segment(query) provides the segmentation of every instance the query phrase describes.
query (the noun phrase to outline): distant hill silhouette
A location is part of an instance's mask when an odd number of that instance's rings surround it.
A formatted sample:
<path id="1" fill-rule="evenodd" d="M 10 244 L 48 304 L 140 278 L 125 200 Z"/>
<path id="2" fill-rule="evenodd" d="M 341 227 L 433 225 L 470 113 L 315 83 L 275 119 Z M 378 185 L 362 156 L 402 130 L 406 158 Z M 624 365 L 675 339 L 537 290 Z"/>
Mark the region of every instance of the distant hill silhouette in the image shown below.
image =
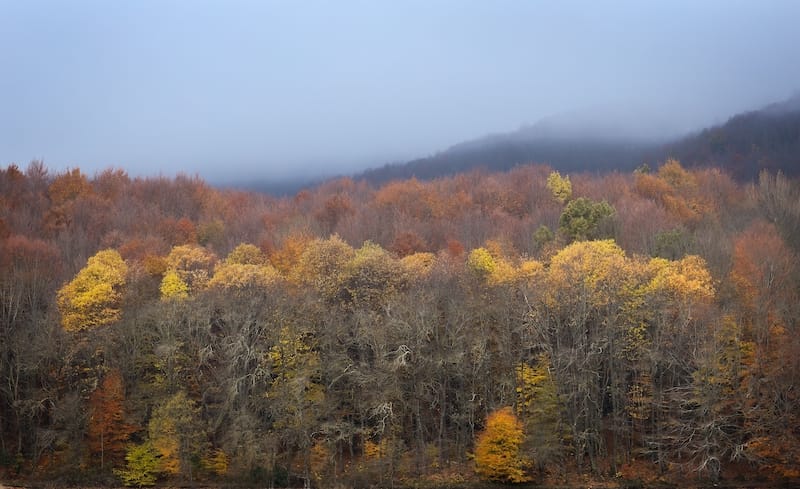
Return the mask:
<path id="1" fill-rule="evenodd" d="M 355 177 L 377 185 L 391 180 L 415 177 L 419 179 L 431 179 L 479 169 L 490 171 L 505 171 L 519 165 L 533 163 L 548 164 L 562 171 L 585 171 L 604 172 L 612 170 L 632 170 L 642 163 L 642 157 L 655 151 L 656 145 L 633 139 L 629 140 L 608 138 L 603 136 L 555 133 L 553 128 L 538 125 L 523 128 L 512 133 L 493 135 L 458 144 L 437 154 L 403 163 L 387 165 L 365 171 Z"/>
<path id="2" fill-rule="evenodd" d="M 702 130 L 698 133 L 666 146 L 656 153 L 663 158 L 669 156 L 676 158 L 685 166 L 715 166 L 725 169 L 738 180 L 750 180 L 756 178 L 759 172 L 765 169 L 772 172 L 781 171 L 788 176 L 800 176 L 800 92 L 787 101 L 770 105 L 760 110 L 739 114 L 731 118 L 724 124 Z"/>
<path id="3" fill-rule="evenodd" d="M 715 166 L 726 170 L 739 180 L 754 179 L 761 170 L 780 171 L 792 176 L 800 175 L 800 93 L 787 101 L 771 105 L 759 110 L 736 115 L 720 126 L 711 127 L 671 142 L 649 140 L 631 132 L 616 128 L 610 123 L 601 130 L 597 121 L 577 130 L 568 124 L 554 124 L 548 120 L 508 133 L 492 135 L 458 144 L 437 154 L 403 163 L 391 164 L 365 171 L 354 177 L 375 184 L 406 178 L 431 179 L 481 168 L 491 171 L 504 171 L 521 164 L 536 163 L 548 164 L 560 171 L 600 173 L 610 171 L 630 171 L 644 163 L 654 166 L 673 156 L 686 166 Z"/>

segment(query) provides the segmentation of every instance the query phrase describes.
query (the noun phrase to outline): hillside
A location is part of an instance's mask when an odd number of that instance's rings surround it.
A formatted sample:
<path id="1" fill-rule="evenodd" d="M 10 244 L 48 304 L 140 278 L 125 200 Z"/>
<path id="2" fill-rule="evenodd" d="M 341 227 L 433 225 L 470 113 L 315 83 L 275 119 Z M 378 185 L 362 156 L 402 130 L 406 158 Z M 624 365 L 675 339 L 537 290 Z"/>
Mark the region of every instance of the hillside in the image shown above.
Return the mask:
<path id="1" fill-rule="evenodd" d="M 562 172 L 588 172 L 629 171 L 645 163 L 654 166 L 672 157 L 691 167 L 714 167 L 725 169 L 739 181 L 753 181 L 761 170 L 781 171 L 788 175 L 800 175 L 800 95 L 758 110 L 733 116 L 725 123 L 667 142 L 668 135 L 658 136 L 655 130 L 635 130 L 635 123 L 617 124 L 611 119 L 605 122 L 600 117 L 572 120 L 567 117 L 560 120 L 547 119 L 513 132 L 492 135 L 457 144 L 437 154 L 403 163 L 392 164 L 368 170 L 356 176 L 374 184 L 409 178 L 429 179 L 479 169 L 490 171 L 505 171 L 518 165 L 532 163 L 547 164 Z"/>
<path id="2" fill-rule="evenodd" d="M 404 179 L 414 177 L 421 179 L 430 179 L 480 169 L 492 172 L 508 170 L 516 166 L 531 163 L 546 164 L 565 172 L 587 171 L 599 172 L 632 170 L 642 163 L 642 155 L 655 148 L 654 144 L 635 139 L 627 140 L 609 135 L 596 135 L 564 132 L 560 133 L 558 127 L 554 129 L 545 124 L 539 124 L 510 133 L 493 135 L 455 145 L 437 154 L 400 164 L 392 164 L 366 171 L 354 177 L 375 184 L 384 183 L 394 179 Z"/>
<path id="3" fill-rule="evenodd" d="M 754 180 L 761 170 L 780 171 L 787 175 L 800 176 L 800 94 L 786 101 L 770 105 L 760 110 L 739 114 L 731 118 L 724 124 L 702 130 L 698 133 L 668 145 L 659 152 L 662 157 L 668 155 L 678 159 L 687 166 L 710 166 L 724 168 L 739 180 Z"/>
<path id="4" fill-rule="evenodd" d="M 716 169 L 687 169 L 672 160 L 650 172 L 560 175 L 545 166 L 521 165 L 505 173 L 473 171 L 427 181 L 408 179 L 377 186 L 343 177 L 282 199 L 249 192 L 216 190 L 198 178 L 131 178 L 123 171 L 50 173 L 41 163 L 0 169 L 0 379 L 0 480 L 11 485 L 162 486 L 332 487 L 473 485 L 483 481 L 533 481 L 553 486 L 641 486 L 643 480 L 684 484 L 688 474 L 700 481 L 774 481 L 796 486 L 800 472 L 800 404 L 796 380 L 800 375 L 800 266 L 800 185 L 785 176 L 762 174 L 757 185 L 742 185 Z"/>

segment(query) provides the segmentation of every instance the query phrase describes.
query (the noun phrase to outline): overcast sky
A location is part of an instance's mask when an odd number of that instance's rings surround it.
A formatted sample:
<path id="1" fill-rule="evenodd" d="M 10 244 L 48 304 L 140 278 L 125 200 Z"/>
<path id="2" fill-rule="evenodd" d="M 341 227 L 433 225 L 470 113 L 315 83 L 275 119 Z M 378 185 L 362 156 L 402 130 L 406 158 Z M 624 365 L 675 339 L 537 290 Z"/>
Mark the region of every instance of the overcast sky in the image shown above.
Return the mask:
<path id="1" fill-rule="evenodd" d="M 572 112 L 625 108 L 677 132 L 724 121 L 730 115 L 787 98 L 800 88 L 800 1 L 528 1 L 331 1 L 69 0 L 0 0 L 0 165 L 43 159 L 52 170 L 78 166 L 90 175 L 109 166 L 122 167 L 133 175 L 197 173 L 211 181 L 239 180 L 243 177 L 278 179 L 301 172 L 338 173 L 426 155 L 486 133 L 510 131 L 544 117 Z"/>

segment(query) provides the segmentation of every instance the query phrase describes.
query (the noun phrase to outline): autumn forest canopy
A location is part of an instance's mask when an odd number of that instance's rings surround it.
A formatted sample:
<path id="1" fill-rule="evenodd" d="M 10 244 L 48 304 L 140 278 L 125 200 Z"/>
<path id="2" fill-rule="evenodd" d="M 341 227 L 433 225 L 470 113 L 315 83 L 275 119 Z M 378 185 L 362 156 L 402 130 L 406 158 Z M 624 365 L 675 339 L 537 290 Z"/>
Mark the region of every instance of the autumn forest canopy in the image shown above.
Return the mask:
<path id="1" fill-rule="evenodd" d="M 139 486 L 190 483 L 328 487 L 340 482 L 352 486 L 462 483 L 471 481 L 569 483 L 577 475 L 621 481 L 749 480 L 796 481 L 800 478 L 800 182 L 767 170 L 751 181 L 737 181 L 721 169 L 687 167 L 669 158 L 651 168 L 602 174 L 560 173 L 544 165 L 521 165 L 504 172 L 469 171 L 430 180 L 398 179 L 381 184 L 341 177 L 285 198 L 213 188 L 197 177 L 134 178 L 115 168 L 90 176 L 77 169 L 53 174 L 40 162 L 0 169 L 0 479 Z"/>

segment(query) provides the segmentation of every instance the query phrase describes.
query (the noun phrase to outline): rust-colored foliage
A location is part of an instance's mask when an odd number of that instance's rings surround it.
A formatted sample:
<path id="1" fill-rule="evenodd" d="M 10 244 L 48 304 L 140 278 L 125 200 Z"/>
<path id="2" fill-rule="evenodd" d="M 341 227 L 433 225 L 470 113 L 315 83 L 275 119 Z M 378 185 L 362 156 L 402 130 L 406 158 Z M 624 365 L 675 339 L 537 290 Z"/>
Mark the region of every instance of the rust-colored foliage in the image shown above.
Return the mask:
<path id="1" fill-rule="evenodd" d="M 32 239 L 25 236 L 13 235 L 0 242 L 0 295 L 3 299 L 0 303 L 0 324 L 10 325 L 31 315 L 34 311 L 44 309 L 50 302 L 50 297 L 62 267 L 61 259 L 57 248 L 52 244 L 39 239 Z"/>
<path id="2" fill-rule="evenodd" d="M 348 195 L 339 193 L 327 199 L 321 208 L 314 214 L 320 222 L 327 233 L 332 232 L 336 227 L 339 221 L 345 217 L 354 213 L 352 201 Z"/>
<path id="3" fill-rule="evenodd" d="M 285 276 L 288 276 L 290 272 L 297 264 L 307 245 L 313 238 L 304 232 L 291 235 L 284 239 L 282 246 L 273 252 L 269 257 L 270 263 L 280 272 Z"/>
<path id="4" fill-rule="evenodd" d="M 120 371 L 115 369 L 107 373 L 100 384 L 91 395 L 89 401 L 89 415 L 87 436 L 90 453 L 94 460 L 99 460 L 101 469 L 108 463 L 115 465 L 124 459 L 128 439 L 134 431 L 134 427 L 127 422 L 125 411 L 125 392 L 123 380 Z"/>
<path id="5" fill-rule="evenodd" d="M 160 223 L 159 230 L 161 235 L 167 242 L 173 246 L 191 244 L 197 242 L 197 232 L 196 227 L 190 219 L 185 217 L 178 219 L 166 218 Z"/>
<path id="6" fill-rule="evenodd" d="M 76 199 L 81 196 L 90 194 L 93 190 L 85 174 L 82 173 L 78 167 L 58 176 L 48 188 L 48 194 L 53 206 L 60 206 Z"/>
<path id="7" fill-rule="evenodd" d="M 432 190 L 429 184 L 421 182 L 413 178 L 408 180 L 392 182 L 382 187 L 375 195 L 375 203 L 381 208 L 393 210 L 414 218 L 423 220 L 442 216 L 443 207 L 439 198 Z"/>
<path id="8" fill-rule="evenodd" d="M 715 207 L 708 196 L 703 194 L 699 190 L 695 173 L 684 169 L 678 161 L 671 159 L 665 162 L 659 169 L 656 175 L 644 173 L 637 173 L 635 180 L 635 189 L 641 195 L 657 202 L 675 218 L 688 225 L 697 225 L 702 217 L 710 214 Z"/>
<path id="9" fill-rule="evenodd" d="M 49 212 L 45 218 L 47 228 L 52 232 L 58 231 L 71 223 L 73 218 L 73 213 L 76 201 L 93 193 L 93 189 L 86 176 L 77 167 L 60 175 L 51 183 L 48 189 L 48 194 L 51 205 Z"/>
<path id="10" fill-rule="evenodd" d="M 93 179 L 92 185 L 96 193 L 104 199 L 111 201 L 121 197 L 131 182 L 127 172 L 121 169 L 106 169 Z"/>
<path id="11" fill-rule="evenodd" d="M 412 232 L 401 232 L 396 235 L 394 240 L 389 249 L 400 257 L 404 257 L 419 252 L 427 251 L 427 245 L 424 239 L 416 233 Z"/>
<path id="12" fill-rule="evenodd" d="M 460 241 L 454 239 L 450 239 L 447 241 L 447 245 L 446 249 L 448 253 L 451 257 L 460 257 L 464 255 L 465 249 L 463 245 Z"/>
<path id="13" fill-rule="evenodd" d="M 744 307 L 752 321 L 757 316 L 776 319 L 777 308 L 784 306 L 791 300 L 791 274 L 795 266 L 794 259 L 791 252 L 785 244 L 774 225 L 761 221 L 753 224 L 734 241 L 733 266 L 731 277 Z"/>

